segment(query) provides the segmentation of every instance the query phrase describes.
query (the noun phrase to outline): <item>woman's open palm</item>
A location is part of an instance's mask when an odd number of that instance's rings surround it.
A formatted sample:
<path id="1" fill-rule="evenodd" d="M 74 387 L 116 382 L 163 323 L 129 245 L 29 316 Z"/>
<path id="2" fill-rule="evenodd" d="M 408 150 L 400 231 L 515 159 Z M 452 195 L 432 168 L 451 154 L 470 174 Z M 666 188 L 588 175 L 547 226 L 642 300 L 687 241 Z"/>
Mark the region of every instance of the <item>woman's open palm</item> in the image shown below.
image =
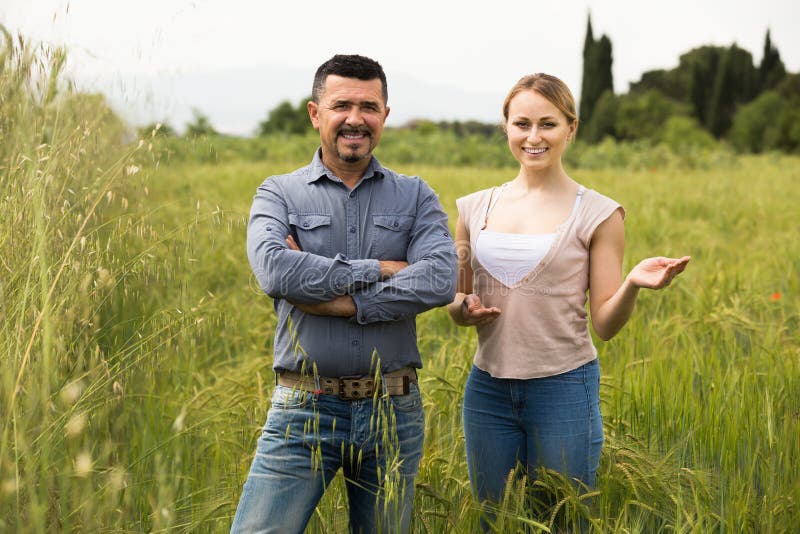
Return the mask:
<path id="1" fill-rule="evenodd" d="M 689 255 L 679 258 L 653 257 L 643 260 L 632 269 L 628 276 L 628 280 L 637 287 L 653 289 L 660 289 L 669 285 L 674 278 L 684 270 L 690 259 Z"/>

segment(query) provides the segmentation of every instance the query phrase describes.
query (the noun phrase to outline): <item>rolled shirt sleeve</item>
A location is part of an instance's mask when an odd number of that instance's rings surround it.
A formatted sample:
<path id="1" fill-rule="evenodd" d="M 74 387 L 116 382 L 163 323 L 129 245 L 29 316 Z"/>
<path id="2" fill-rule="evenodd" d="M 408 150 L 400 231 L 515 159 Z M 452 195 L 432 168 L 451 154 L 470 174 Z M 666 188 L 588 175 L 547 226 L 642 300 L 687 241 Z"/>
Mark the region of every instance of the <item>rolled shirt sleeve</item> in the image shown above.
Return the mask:
<path id="1" fill-rule="evenodd" d="M 454 299 L 457 274 L 457 258 L 453 240 L 448 228 L 447 217 L 434 191 L 423 181 L 419 179 L 416 216 L 407 253 L 408 266 L 390 278 L 358 289 L 351 294 L 357 309 L 355 320 L 361 324 L 383 321 L 394 321 L 415 316 L 429 309 L 450 303 Z"/>

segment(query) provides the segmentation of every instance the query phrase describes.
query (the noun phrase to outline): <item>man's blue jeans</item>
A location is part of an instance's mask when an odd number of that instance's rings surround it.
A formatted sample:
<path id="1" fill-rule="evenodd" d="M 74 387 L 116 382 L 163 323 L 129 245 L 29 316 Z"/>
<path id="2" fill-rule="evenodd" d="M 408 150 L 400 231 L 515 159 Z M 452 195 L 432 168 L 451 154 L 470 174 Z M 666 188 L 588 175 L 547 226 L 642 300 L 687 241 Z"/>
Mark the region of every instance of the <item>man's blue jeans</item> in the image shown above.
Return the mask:
<path id="1" fill-rule="evenodd" d="M 480 501 L 501 502 L 508 476 L 518 463 L 525 468 L 529 476 L 535 476 L 536 468 L 543 466 L 560 472 L 590 487 L 594 486 L 603 440 L 603 428 L 599 404 L 599 365 L 596 359 L 576 369 L 556 376 L 523 380 L 494 378 L 486 372 L 473 366 L 466 385 L 463 412 L 469 475 L 473 490 Z"/>
<path id="2" fill-rule="evenodd" d="M 423 451 L 424 419 L 421 398 L 417 384 L 411 384 L 407 395 L 357 400 L 342 400 L 332 395 L 320 395 L 277 385 L 272 396 L 272 402 L 238 506 L 231 529 L 231 533 L 302 533 L 328 485 L 339 469 L 343 470 L 349 504 L 350 532 L 407 532 L 410 522 L 414 493 L 414 481 Z"/>

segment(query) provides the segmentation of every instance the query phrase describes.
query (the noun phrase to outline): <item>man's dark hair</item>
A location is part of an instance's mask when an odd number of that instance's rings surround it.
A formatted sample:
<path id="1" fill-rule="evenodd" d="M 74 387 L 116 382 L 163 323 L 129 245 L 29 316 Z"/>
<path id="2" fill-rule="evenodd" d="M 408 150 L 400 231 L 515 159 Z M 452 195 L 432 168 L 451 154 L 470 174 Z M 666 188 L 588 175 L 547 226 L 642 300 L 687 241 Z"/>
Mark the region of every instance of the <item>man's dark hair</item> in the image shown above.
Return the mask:
<path id="1" fill-rule="evenodd" d="M 367 81 L 377 79 L 381 80 L 384 104 L 388 103 L 388 91 L 386 77 L 382 66 L 376 61 L 364 56 L 356 55 L 343 55 L 337 54 L 320 66 L 316 72 L 312 88 L 312 101 L 319 103 L 324 87 L 327 76 L 334 75 Z"/>

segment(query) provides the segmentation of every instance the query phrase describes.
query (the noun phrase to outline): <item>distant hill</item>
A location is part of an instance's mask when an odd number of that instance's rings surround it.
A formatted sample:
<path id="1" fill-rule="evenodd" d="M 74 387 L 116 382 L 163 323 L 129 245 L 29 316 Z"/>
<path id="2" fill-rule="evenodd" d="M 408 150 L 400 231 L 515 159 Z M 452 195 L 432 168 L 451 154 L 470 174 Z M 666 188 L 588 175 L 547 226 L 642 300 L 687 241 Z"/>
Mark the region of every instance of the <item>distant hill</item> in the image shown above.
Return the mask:
<path id="1" fill-rule="evenodd" d="M 141 125 L 155 121 L 166 121 L 181 132 L 192 117 L 192 109 L 200 110 L 221 133 L 246 136 L 251 135 L 270 110 L 285 99 L 295 102 L 310 93 L 314 69 L 294 69 L 286 67 L 266 65 L 258 68 L 217 70 L 200 73 L 181 73 L 179 69 L 152 77 L 140 78 L 126 82 L 117 81 L 99 89 L 106 93 L 117 111 L 133 124 Z M 452 86 L 430 84 L 407 75 L 388 73 L 391 114 L 387 122 L 387 126 L 400 126 L 414 119 L 445 120 L 474 120 L 493 123 L 500 122 L 504 92 L 490 93 L 473 92 Z M 131 99 L 131 86 L 146 98 Z"/>

